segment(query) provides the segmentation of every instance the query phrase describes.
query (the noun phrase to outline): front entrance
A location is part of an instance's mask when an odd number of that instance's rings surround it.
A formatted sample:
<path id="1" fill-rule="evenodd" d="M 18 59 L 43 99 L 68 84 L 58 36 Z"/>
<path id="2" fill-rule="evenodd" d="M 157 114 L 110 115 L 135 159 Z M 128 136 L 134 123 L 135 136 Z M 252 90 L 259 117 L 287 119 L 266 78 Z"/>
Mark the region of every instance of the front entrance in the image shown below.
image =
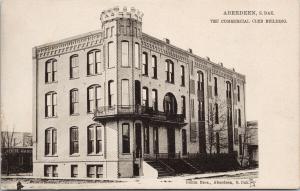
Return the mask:
<path id="1" fill-rule="evenodd" d="M 140 123 L 136 123 L 135 126 L 135 138 L 136 142 L 135 140 L 136 148 L 135 150 L 136 154 L 136 158 L 140 158 L 142 154 L 142 149 L 141 134 L 141 125 Z"/>
<path id="2" fill-rule="evenodd" d="M 167 133 L 168 143 L 168 153 L 170 157 L 174 157 L 175 155 L 175 131 L 174 127 L 168 127 Z"/>

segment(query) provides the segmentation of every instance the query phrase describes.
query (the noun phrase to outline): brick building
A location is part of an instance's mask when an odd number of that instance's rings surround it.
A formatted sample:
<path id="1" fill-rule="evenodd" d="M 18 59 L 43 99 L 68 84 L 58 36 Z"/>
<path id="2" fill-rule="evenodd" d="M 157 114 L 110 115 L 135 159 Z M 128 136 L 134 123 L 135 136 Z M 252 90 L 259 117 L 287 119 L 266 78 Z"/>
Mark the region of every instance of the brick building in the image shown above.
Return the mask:
<path id="1" fill-rule="evenodd" d="M 108 178 L 142 176 L 156 176 L 165 162 L 150 163 L 155 159 L 181 159 L 194 154 L 217 153 L 230 153 L 239 155 L 239 149 L 238 135 L 242 133 L 245 123 L 245 76 L 226 68 L 221 64 L 217 64 L 193 54 L 191 48 L 187 51 L 172 45 L 168 39 L 160 40 L 142 32 L 142 20 L 143 14 L 135 8 L 127 9 L 112 8 L 101 13 L 101 29 L 66 39 L 39 46 L 33 48 L 34 82 L 34 103 L 33 108 L 34 120 L 33 140 L 34 144 L 33 161 L 33 172 L 35 176 L 83 177 L 101 177 Z"/>

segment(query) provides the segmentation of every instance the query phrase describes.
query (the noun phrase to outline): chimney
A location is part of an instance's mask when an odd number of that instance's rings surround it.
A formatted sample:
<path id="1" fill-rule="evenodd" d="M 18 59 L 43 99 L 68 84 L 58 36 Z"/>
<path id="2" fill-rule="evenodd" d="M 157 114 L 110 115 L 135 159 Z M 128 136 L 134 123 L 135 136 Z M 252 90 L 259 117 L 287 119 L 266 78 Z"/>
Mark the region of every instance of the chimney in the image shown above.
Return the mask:
<path id="1" fill-rule="evenodd" d="M 170 44 L 170 40 L 167 38 L 162 39 L 168 44 Z"/>
<path id="2" fill-rule="evenodd" d="M 231 69 L 235 72 L 235 68 Z"/>
<path id="3" fill-rule="evenodd" d="M 189 53 L 193 53 L 192 49 L 190 47 L 188 50 Z"/>
<path id="4" fill-rule="evenodd" d="M 221 61 L 220 63 L 221 67 L 223 67 L 223 63 Z"/>
<path id="5" fill-rule="evenodd" d="M 206 59 L 209 61 L 210 61 L 210 59 L 207 55 Z"/>

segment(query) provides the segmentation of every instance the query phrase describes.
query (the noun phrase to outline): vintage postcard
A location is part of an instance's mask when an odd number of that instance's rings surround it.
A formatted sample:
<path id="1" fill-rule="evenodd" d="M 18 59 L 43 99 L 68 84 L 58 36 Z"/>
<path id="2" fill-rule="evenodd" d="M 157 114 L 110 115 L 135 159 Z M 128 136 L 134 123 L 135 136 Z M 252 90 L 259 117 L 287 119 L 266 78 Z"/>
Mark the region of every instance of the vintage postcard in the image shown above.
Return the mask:
<path id="1" fill-rule="evenodd" d="M 277 188 L 296 189 L 300 186 L 299 123 L 299 34 L 300 20 L 299 1 L 269 0 L 236 1 L 186 0 L 117 0 L 113 1 L 97 0 L 2 0 L 1 8 L 1 190 L 83 189 L 250 189 Z"/>

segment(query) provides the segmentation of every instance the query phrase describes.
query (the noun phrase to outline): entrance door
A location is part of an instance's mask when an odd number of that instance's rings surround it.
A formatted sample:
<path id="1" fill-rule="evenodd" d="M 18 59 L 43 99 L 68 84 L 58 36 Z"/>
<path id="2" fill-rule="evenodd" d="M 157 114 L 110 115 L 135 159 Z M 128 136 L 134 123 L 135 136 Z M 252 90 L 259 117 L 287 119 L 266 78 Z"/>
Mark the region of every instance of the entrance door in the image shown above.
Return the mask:
<path id="1" fill-rule="evenodd" d="M 170 157 L 174 157 L 175 153 L 175 131 L 174 127 L 168 127 L 167 133 L 168 141 L 168 153 Z"/>
<path id="2" fill-rule="evenodd" d="M 135 153 L 136 151 L 136 158 L 140 158 L 141 154 L 142 154 L 142 150 L 141 137 L 141 125 L 142 124 L 139 123 L 135 124 L 135 130 L 136 148 Z"/>

